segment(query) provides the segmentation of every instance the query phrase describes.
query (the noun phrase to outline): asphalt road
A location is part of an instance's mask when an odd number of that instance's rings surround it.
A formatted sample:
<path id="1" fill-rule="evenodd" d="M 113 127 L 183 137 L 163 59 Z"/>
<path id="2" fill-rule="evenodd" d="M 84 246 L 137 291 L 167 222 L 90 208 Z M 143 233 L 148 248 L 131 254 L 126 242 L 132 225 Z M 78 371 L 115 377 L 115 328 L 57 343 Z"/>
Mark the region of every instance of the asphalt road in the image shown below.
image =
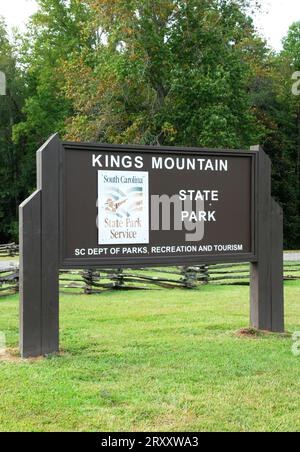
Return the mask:
<path id="1" fill-rule="evenodd" d="M 0 261 L 0 270 L 6 269 L 10 269 L 11 267 L 15 267 L 18 262 L 14 261 Z"/>
<path id="2" fill-rule="evenodd" d="M 299 261 L 300 263 L 300 252 L 296 252 L 292 253 L 285 253 L 284 256 L 284 260 L 287 261 Z"/>

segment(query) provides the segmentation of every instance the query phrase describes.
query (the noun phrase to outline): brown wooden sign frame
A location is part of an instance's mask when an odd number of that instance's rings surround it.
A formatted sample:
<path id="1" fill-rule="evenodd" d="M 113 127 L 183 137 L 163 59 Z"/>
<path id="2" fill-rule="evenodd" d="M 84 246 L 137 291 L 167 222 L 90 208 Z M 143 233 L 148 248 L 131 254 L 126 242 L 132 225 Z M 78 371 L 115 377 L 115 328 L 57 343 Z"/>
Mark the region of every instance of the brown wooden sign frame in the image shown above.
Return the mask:
<path id="1" fill-rule="evenodd" d="M 60 268 L 71 269 L 88 267 L 89 268 L 114 267 L 123 268 L 166 266 L 178 265 L 178 256 L 154 257 L 150 256 L 144 257 L 137 257 L 137 256 L 126 258 L 118 257 L 112 258 L 106 257 L 98 259 L 94 258 L 86 258 L 82 259 L 74 258 L 65 258 L 63 244 L 66 242 L 64 220 L 65 216 L 64 207 L 64 182 L 66 165 L 65 160 L 65 153 L 74 151 L 110 153 L 115 152 L 128 155 L 136 150 L 141 154 L 157 154 L 165 157 L 169 155 L 175 156 L 182 156 L 186 155 L 198 157 L 205 154 L 205 157 L 216 157 L 220 158 L 233 157 L 251 158 L 252 162 L 251 200 L 252 200 L 251 212 L 252 224 L 251 228 L 252 246 L 252 253 L 239 253 L 239 256 L 230 254 L 198 256 L 189 256 L 191 255 L 180 256 L 180 264 L 185 265 L 193 265 L 201 263 L 211 263 L 244 262 L 253 262 L 257 261 L 257 217 L 256 212 L 257 194 L 257 186 L 256 182 L 258 167 L 258 153 L 254 151 L 218 150 L 190 148 L 126 145 L 121 146 L 117 145 L 82 143 L 62 143 L 60 158 L 60 195 L 59 200 L 60 228 L 60 232 L 59 236 L 63 238 L 60 247 Z"/>
<path id="2" fill-rule="evenodd" d="M 252 327 L 275 332 L 284 332 L 283 267 L 283 219 L 282 210 L 271 197 L 271 161 L 260 147 L 254 147 L 249 151 L 241 151 L 133 146 L 121 146 L 75 143 L 62 143 L 57 135 L 53 135 L 37 153 L 37 191 L 20 206 L 20 347 L 22 356 L 26 358 L 59 352 L 59 268 L 125 267 L 144 266 L 194 265 L 198 263 L 227 262 L 251 262 L 251 314 L 250 322 Z M 75 259 L 65 259 L 63 251 L 64 211 L 63 213 L 64 185 L 63 177 L 65 165 L 64 158 L 66 150 L 98 150 L 109 152 L 131 152 L 170 154 L 179 155 L 187 152 L 191 155 L 204 154 L 210 156 L 250 156 L 252 160 L 252 252 L 245 254 L 200 257 L 192 256 L 157 258 L 135 258 L 95 260 L 95 258 L 82 261 Z"/>

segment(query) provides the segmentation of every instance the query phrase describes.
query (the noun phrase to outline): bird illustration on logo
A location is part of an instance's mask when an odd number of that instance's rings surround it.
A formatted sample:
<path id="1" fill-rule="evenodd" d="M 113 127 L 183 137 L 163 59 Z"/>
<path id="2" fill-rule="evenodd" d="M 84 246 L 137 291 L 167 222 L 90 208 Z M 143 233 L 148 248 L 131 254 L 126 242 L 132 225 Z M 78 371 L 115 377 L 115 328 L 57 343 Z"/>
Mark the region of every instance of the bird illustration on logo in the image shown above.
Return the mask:
<path id="1" fill-rule="evenodd" d="M 107 211 L 111 212 L 116 213 L 121 206 L 125 204 L 128 200 L 127 198 L 123 200 L 119 201 L 114 201 L 113 199 L 109 198 L 105 204 L 106 208 L 106 212 Z"/>
<path id="2" fill-rule="evenodd" d="M 138 212 L 143 212 L 143 188 L 140 186 L 136 186 L 132 187 L 127 190 L 121 190 L 118 188 L 111 186 L 107 188 L 105 195 L 104 207 L 106 212 L 111 215 L 116 216 L 119 218 L 130 217 Z"/>

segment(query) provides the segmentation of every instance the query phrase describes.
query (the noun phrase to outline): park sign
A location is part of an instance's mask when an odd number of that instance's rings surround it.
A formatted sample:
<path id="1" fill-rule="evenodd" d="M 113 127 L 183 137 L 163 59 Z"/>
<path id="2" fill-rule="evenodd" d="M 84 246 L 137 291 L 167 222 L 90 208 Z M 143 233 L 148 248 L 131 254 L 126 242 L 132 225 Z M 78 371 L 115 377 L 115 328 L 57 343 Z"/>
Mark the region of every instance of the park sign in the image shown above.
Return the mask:
<path id="1" fill-rule="evenodd" d="M 58 318 L 59 304 L 58 269 L 83 268 L 112 268 L 181 265 L 185 266 L 212 263 L 251 262 L 251 326 L 272 331 L 283 331 L 282 256 L 282 211 L 271 197 L 271 162 L 261 148 L 255 147 L 248 151 L 142 146 L 131 146 L 61 142 L 55 134 L 37 153 L 37 191 L 20 206 L 21 350 L 24 357 L 41 355 L 56 352 L 59 348 L 58 332 L 59 328 Z"/>
<path id="2" fill-rule="evenodd" d="M 257 152 L 218 151 L 134 146 L 116 146 L 64 143 L 61 148 L 61 192 L 58 200 L 60 208 L 60 268 L 107 267 L 124 267 L 163 265 L 190 265 L 202 263 L 252 260 L 256 258 L 256 234 L 255 183 L 257 160 Z"/>

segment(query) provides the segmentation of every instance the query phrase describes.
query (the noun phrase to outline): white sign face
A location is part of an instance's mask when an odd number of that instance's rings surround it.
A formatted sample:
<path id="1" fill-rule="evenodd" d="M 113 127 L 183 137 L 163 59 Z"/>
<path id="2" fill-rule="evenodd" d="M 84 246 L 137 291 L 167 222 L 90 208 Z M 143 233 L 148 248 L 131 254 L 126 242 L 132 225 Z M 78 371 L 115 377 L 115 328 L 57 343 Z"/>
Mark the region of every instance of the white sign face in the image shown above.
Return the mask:
<path id="1" fill-rule="evenodd" d="M 149 176 L 148 172 L 117 171 L 104 171 L 100 170 L 98 173 L 98 245 L 128 244 L 149 244 Z"/>

